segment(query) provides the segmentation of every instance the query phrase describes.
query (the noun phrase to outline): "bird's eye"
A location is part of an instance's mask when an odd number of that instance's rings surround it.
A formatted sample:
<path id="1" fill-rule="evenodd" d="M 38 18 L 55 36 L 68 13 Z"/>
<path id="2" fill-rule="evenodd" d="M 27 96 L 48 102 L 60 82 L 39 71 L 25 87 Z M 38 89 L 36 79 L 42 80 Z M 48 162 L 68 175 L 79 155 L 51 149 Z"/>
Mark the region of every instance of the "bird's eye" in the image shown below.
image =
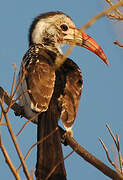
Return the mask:
<path id="1" fill-rule="evenodd" d="M 60 26 L 63 31 L 67 31 L 68 30 L 68 26 L 65 24 L 63 24 Z"/>

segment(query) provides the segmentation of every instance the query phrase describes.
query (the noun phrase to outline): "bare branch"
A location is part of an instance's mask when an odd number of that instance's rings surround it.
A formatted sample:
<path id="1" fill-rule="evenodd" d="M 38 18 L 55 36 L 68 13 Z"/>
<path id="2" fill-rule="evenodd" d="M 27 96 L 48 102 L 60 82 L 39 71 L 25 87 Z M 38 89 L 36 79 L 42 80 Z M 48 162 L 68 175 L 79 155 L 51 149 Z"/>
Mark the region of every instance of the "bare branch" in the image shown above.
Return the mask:
<path id="1" fill-rule="evenodd" d="M 101 139 L 99 139 L 106 153 L 108 161 L 113 165 L 111 166 L 115 166 L 114 167 L 118 173 L 123 174 L 122 170 L 123 172 L 123 164 L 122 163 L 123 161 L 120 149 L 119 137 L 120 136 L 116 135 L 116 139 L 112 131 L 111 130 L 111 129 L 107 123 L 106 126 L 115 144 L 118 154 L 119 159 L 120 169 L 119 169 L 117 161 L 118 163 L 118 161 L 116 157 L 116 154 L 113 148 L 112 149 L 114 162 L 110 159 L 108 151 L 105 145 Z"/>
<path id="2" fill-rule="evenodd" d="M 112 161 L 109 155 L 108 149 L 107 148 L 103 141 L 99 138 L 99 140 L 101 143 L 104 149 L 108 160 L 111 164 L 116 170 L 117 172 L 121 173 L 118 167 L 117 168 L 117 164 Z"/>
<path id="3" fill-rule="evenodd" d="M 114 166 L 114 164 L 110 158 L 108 150 L 106 146 L 103 141 L 99 138 L 100 143 L 102 144 L 103 148 L 104 149 L 107 156 L 108 161 Z"/>
<path id="4" fill-rule="evenodd" d="M 88 22 L 80 29 L 82 32 L 87 28 L 91 26 L 95 21 L 96 23 L 96 19 L 97 20 L 104 16 L 105 15 L 106 15 L 110 12 L 121 6 L 123 6 L 123 0 L 121 3 L 121 1 L 113 5 L 109 8 L 103 11 L 95 16 L 88 21 L 90 22 Z"/>
<path id="5" fill-rule="evenodd" d="M 67 135 L 65 136 L 65 140 L 70 147 L 79 155 L 86 161 L 88 162 L 99 170 L 104 174 L 109 177 L 115 180 L 123 180 L 123 176 L 119 173 L 116 172 L 110 168 L 105 164 L 98 159 L 87 151 L 87 150 L 78 144 L 74 139 Z M 63 129 L 59 127 L 61 131 L 61 135 L 62 135 L 66 132 Z"/>
<path id="6" fill-rule="evenodd" d="M 26 71 L 24 63 L 22 62 L 21 66 L 22 68 L 22 76 L 15 89 L 13 93 L 13 98 L 14 96 L 18 90 L 24 79 L 27 72 Z"/>
<path id="7" fill-rule="evenodd" d="M 65 139 L 68 145 L 78 154 L 86 161 L 93 165 L 95 167 L 107 176 L 115 180 L 123 180 L 123 176 L 120 174 L 116 172 L 110 168 L 94 156 L 91 154 L 85 149 L 81 146 L 72 138 L 68 136 L 64 136 L 67 138 Z M 21 115 L 26 118 L 27 118 L 25 114 L 20 110 L 19 111 L 19 107 L 21 110 L 21 107 L 16 103 L 11 107 L 15 112 L 18 111 L 23 113 Z M 8 95 L 5 95 L 4 100 L 6 100 L 5 103 L 7 102 L 7 104 L 9 103 L 10 99 Z M 1 98 L 1 93 L 3 97 L 4 91 L 1 87 L 0 86 L 0 96 Z M 60 130 L 62 136 L 65 132 L 61 127 L 60 128 L 59 126 Z M 16 108 L 17 106 L 17 110 Z M 2 92 L 1 90 L 2 89 Z"/>
<path id="8" fill-rule="evenodd" d="M 1 150 L 4 155 L 6 162 L 11 170 L 16 180 L 21 180 L 20 177 L 13 164 L 11 161 L 11 160 L 3 144 L 2 145 L 1 135 L 0 138 L 0 146 Z"/>
<path id="9" fill-rule="evenodd" d="M 17 68 L 16 64 L 13 64 L 14 70 L 15 70 L 14 73 L 12 85 L 10 96 L 11 100 L 13 98 L 13 94 L 16 80 L 16 74 Z"/>
<path id="10" fill-rule="evenodd" d="M 12 105 L 16 102 L 17 101 L 21 99 L 25 93 L 31 93 L 31 92 L 28 88 L 27 90 L 23 90 L 25 91 L 19 95 L 15 100 L 15 102 L 14 101 Z"/>
<path id="11" fill-rule="evenodd" d="M 114 44 L 118 45 L 119 47 L 123 47 L 123 44 L 121 44 L 117 41 L 114 41 Z"/>
<path id="12" fill-rule="evenodd" d="M 120 166 L 121 173 L 123 173 L 122 170 L 123 172 L 123 167 L 122 162 L 123 160 L 120 149 L 119 137 L 117 134 L 115 139 L 115 137 L 109 126 L 110 125 L 106 125 L 106 127 L 107 127 L 109 132 L 113 139 L 115 143 L 118 154 Z"/>
<path id="13" fill-rule="evenodd" d="M 119 164 L 118 159 L 115 148 L 114 147 L 112 143 L 111 148 L 111 150 L 113 154 L 113 158 L 114 164 L 115 164 L 117 168 L 116 171 L 120 173 L 121 173 L 120 169 L 119 168 Z"/>
<path id="14" fill-rule="evenodd" d="M 119 21 L 123 20 L 123 12 L 122 14 L 119 8 L 118 10 L 118 7 L 115 9 L 114 10 L 112 13 L 107 14 L 107 17 L 113 20 L 115 20 Z M 121 44 L 117 41 L 114 41 L 114 44 L 118 45 L 119 47 L 123 47 L 123 44 Z M 110 6 L 111 7 L 115 5 L 110 1 L 112 0 L 106 0 L 107 2 Z M 118 2 L 122 2 L 122 0 L 118 0 Z"/>
<path id="15" fill-rule="evenodd" d="M 120 166 L 121 174 L 123 174 L 123 162 L 122 164 L 123 160 L 122 155 L 120 150 L 120 146 L 119 137 L 120 136 L 116 135 L 117 141 L 118 146 L 117 147 L 119 160 Z"/>
<path id="16" fill-rule="evenodd" d="M 19 136 L 22 131 L 26 126 L 27 124 L 40 115 L 41 112 L 39 112 L 37 113 L 24 124 L 17 134 L 16 137 Z"/>
<path id="17" fill-rule="evenodd" d="M 107 14 L 107 17 L 112 19 L 119 20 L 123 20 L 123 15 L 119 9 L 118 10 L 118 6 L 115 10 L 114 8 L 114 13 Z M 106 0 L 107 2 L 110 6 L 111 8 L 114 4 L 110 1 L 112 0 Z M 119 2 L 123 2 L 121 1 L 119 0 Z"/>
<path id="18" fill-rule="evenodd" d="M 0 126 L 6 126 L 8 124 L 6 123 L 0 123 Z"/>
<path id="19" fill-rule="evenodd" d="M 13 131 L 12 130 L 11 125 L 8 118 L 8 115 L 4 108 L 2 103 L 0 102 L 1 107 L 6 121 L 8 130 L 9 132 L 15 147 L 21 162 L 22 163 L 24 172 L 28 180 L 31 180 L 30 174 L 29 173 L 27 167 L 23 158 L 23 156 L 20 149 L 15 136 L 14 135 Z M 10 102 L 11 104 L 11 99 Z"/>
<path id="20" fill-rule="evenodd" d="M 118 147 L 116 138 L 115 137 L 113 133 L 108 124 L 106 124 L 106 126 L 109 132 L 113 139 L 116 146 L 117 147 Z"/>
<path id="21" fill-rule="evenodd" d="M 50 179 L 49 178 L 54 172 L 59 165 L 70 156 L 73 154 L 74 150 L 70 152 L 64 159 L 57 163 L 48 175 L 45 179 L 46 180 Z"/>
<path id="22" fill-rule="evenodd" d="M 58 130 L 58 127 L 48 135 L 42 139 L 31 146 L 26 155 L 24 159 L 25 161 L 29 155 L 34 147 L 40 144 L 52 135 Z M 20 169 L 22 165 L 20 165 L 17 170 L 19 171 L 19 169 Z"/>
<path id="23" fill-rule="evenodd" d="M 24 114 L 24 112 L 23 108 L 18 105 L 15 101 L 10 99 L 10 97 L 9 97 L 7 92 L 4 91 L 2 87 L 0 87 L 0 98 L 3 98 L 4 96 L 4 102 L 9 106 L 10 106 L 10 102 L 14 104 L 11 106 L 11 109 L 15 110 L 13 111 L 17 113 L 15 114 L 21 115 L 27 119 L 29 118 Z"/>

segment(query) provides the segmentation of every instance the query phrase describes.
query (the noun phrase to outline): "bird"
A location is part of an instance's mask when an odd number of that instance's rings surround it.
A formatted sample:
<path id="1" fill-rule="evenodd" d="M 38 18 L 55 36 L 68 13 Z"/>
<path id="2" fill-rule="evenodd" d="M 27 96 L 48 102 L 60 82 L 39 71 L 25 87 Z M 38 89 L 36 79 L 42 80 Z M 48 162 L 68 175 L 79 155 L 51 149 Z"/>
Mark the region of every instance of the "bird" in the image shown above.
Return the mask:
<path id="1" fill-rule="evenodd" d="M 67 132 L 70 136 L 74 136 L 73 135 L 72 127 L 77 115 L 79 103 L 82 92 L 83 84 L 83 80 L 81 70 L 75 62 L 71 59 L 67 57 L 64 62 L 60 64 L 56 69 L 57 65 L 64 56 L 61 46 L 65 44 L 71 45 L 75 45 L 83 47 L 91 51 L 101 58 L 107 66 L 109 64 L 106 56 L 101 48 L 94 39 L 84 32 L 77 28 L 73 21 L 69 16 L 64 13 L 60 11 L 55 11 L 41 14 L 34 19 L 29 29 L 29 48 L 23 57 L 20 69 L 18 76 L 17 85 L 21 81 L 17 94 L 18 96 L 23 95 L 19 100 L 19 105 L 23 107 L 25 113 L 28 118 L 32 118 L 34 116 L 38 113 L 40 114 L 32 120 L 33 123 L 37 123 L 37 141 L 39 141 L 46 137 L 58 127 L 58 122 L 60 118 Z M 66 173 L 64 165 L 62 149 L 61 144 L 61 140 L 60 131 L 56 130 L 55 132 L 40 144 L 37 147 L 37 159 L 36 170 L 35 174 L 38 179 L 45 179 L 55 166 L 59 163 L 58 166 L 48 179 L 59 179 L 66 180 Z M 26 72 L 23 78 L 24 70 Z"/>

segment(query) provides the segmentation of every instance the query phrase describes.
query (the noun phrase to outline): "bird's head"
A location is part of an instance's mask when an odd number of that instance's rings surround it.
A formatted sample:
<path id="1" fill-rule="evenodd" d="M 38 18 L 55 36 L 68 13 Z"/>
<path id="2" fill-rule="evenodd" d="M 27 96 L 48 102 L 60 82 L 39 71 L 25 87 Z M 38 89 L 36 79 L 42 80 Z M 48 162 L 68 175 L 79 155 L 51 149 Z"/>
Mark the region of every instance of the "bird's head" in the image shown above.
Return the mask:
<path id="1" fill-rule="evenodd" d="M 84 32 L 82 32 L 78 29 L 76 27 L 71 18 L 65 14 L 61 12 L 50 12 L 42 14 L 41 15 L 34 19 L 34 20 L 30 28 L 29 35 L 29 45 L 36 44 L 41 44 L 45 46 L 49 49 L 52 50 L 55 48 L 61 53 L 61 51 L 60 46 L 65 44 L 76 45 L 81 46 L 93 52 L 97 55 L 108 65 L 109 65 L 108 61 L 103 51 L 94 39 L 92 39 L 89 35 Z"/>

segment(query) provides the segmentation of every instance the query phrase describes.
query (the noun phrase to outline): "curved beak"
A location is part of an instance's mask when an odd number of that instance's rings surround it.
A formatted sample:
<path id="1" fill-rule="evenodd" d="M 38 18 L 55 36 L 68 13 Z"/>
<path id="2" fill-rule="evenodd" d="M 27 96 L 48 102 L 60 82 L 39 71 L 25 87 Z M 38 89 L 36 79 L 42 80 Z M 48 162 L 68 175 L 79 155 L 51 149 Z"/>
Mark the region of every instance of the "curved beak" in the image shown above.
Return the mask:
<path id="1" fill-rule="evenodd" d="M 106 65 L 109 65 L 109 63 L 106 56 L 101 48 L 98 44 L 94 39 L 84 32 L 82 32 L 78 29 L 71 29 L 73 28 L 69 29 L 68 35 L 67 33 L 64 38 L 64 39 L 66 42 L 67 43 L 76 45 L 81 46 L 93 52 L 94 53 L 104 61 Z"/>

